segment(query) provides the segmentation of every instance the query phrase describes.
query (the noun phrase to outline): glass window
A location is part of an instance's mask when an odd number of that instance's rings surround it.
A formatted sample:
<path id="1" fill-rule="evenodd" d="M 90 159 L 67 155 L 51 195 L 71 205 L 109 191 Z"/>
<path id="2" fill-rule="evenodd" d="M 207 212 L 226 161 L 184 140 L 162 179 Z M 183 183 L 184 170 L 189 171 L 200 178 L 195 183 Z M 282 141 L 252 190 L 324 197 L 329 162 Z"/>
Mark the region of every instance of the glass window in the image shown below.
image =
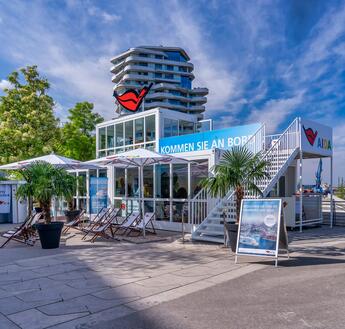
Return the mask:
<path id="1" fill-rule="evenodd" d="M 169 198 L 170 193 L 170 189 L 169 178 L 170 177 L 169 170 L 169 165 L 157 165 L 156 168 L 156 177 L 155 181 L 156 187 L 156 197 L 161 198 Z"/>
<path id="2" fill-rule="evenodd" d="M 112 125 L 107 127 L 107 148 L 113 148 L 114 146 L 114 126 Z"/>
<path id="3" fill-rule="evenodd" d="M 191 134 L 194 133 L 194 124 L 193 122 L 189 122 L 181 120 L 179 122 L 179 135 Z"/>
<path id="4" fill-rule="evenodd" d="M 105 151 L 102 151 L 98 152 L 98 157 L 100 158 L 105 156 L 106 154 L 106 152 Z"/>
<path id="5" fill-rule="evenodd" d="M 193 198 L 202 188 L 201 184 L 201 180 L 207 177 L 208 177 L 208 160 L 195 160 L 191 165 L 191 175 L 190 173 L 191 179 L 191 192 Z"/>
<path id="6" fill-rule="evenodd" d="M 174 66 L 172 65 L 167 65 L 167 70 L 173 71 L 174 70 Z"/>
<path id="7" fill-rule="evenodd" d="M 99 149 L 105 149 L 106 147 L 106 131 L 104 126 L 103 128 L 99 128 Z"/>
<path id="8" fill-rule="evenodd" d="M 124 196 L 125 196 L 125 169 L 123 168 L 115 168 L 115 197 Z"/>
<path id="9" fill-rule="evenodd" d="M 181 86 L 184 88 L 191 89 L 191 80 L 190 78 L 185 76 L 181 76 Z"/>
<path id="10" fill-rule="evenodd" d="M 178 135 L 178 120 L 168 119 L 165 118 L 164 121 L 164 137 L 167 137 L 174 136 Z"/>
<path id="11" fill-rule="evenodd" d="M 133 143 L 133 121 L 129 121 L 125 122 L 125 145 L 132 145 Z"/>
<path id="12" fill-rule="evenodd" d="M 162 78 L 162 73 L 155 73 L 155 78 Z"/>
<path id="13" fill-rule="evenodd" d="M 173 222 L 179 222 L 181 223 L 183 219 L 183 223 L 188 223 L 188 202 L 173 202 L 172 207 L 173 214 L 172 218 Z"/>
<path id="14" fill-rule="evenodd" d="M 173 187 L 172 185 L 173 191 L 173 198 L 183 199 L 187 199 L 188 197 L 188 165 L 186 164 L 175 164 L 177 165 L 173 165 L 173 183 L 172 181 Z"/>
<path id="15" fill-rule="evenodd" d="M 146 133 L 146 141 L 154 141 L 155 139 L 155 117 L 156 116 L 153 115 L 145 117 Z"/>
<path id="16" fill-rule="evenodd" d="M 174 75 L 172 74 L 165 74 L 165 78 L 168 79 L 173 79 L 174 77 Z"/>
<path id="17" fill-rule="evenodd" d="M 145 166 L 143 170 L 144 172 L 143 178 L 144 188 L 144 197 L 147 198 L 152 198 L 153 196 L 153 166 Z"/>
<path id="18" fill-rule="evenodd" d="M 87 192 L 86 187 L 86 172 L 79 172 L 78 177 L 79 175 L 78 184 L 78 188 L 79 196 L 86 196 Z"/>
<path id="19" fill-rule="evenodd" d="M 156 220 L 162 220 L 169 221 L 170 219 L 170 205 L 169 201 L 157 201 L 156 204 L 155 212 L 156 214 Z"/>
<path id="20" fill-rule="evenodd" d="M 144 142 L 144 118 L 140 118 L 135 120 L 135 143 L 140 143 Z"/>
<path id="21" fill-rule="evenodd" d="M 124 145 L 123 132 L 123 123 L 118 123 L 120 124 L 116 124 L 116 147 L 122 146 Z"/>
<path id="22" fill-rule="evenodd" d="M 127 189 L 128 197 L 139 197 L 139 183 L 138 172 L 138 168 L 128 168 L 127 171 Z"/>
<path id="23" fill-rule="evenodd" d="M 155 69 L 162 69 L 162 64 L 155 64 Z"/>

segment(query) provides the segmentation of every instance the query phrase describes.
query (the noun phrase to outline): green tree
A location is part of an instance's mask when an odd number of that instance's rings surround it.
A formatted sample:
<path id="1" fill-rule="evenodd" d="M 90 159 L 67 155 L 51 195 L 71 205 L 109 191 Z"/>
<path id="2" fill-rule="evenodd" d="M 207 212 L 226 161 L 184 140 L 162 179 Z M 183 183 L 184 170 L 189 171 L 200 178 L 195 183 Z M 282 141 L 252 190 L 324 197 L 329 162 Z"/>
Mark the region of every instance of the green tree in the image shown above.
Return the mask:
<path id="1" fill-rule="evenodd" d="M 261 159 L 261 153 L 254 154 L 245 147 L 235 147 L 224 153 L 221 160 L 214 168 L 214 175 L 203 180 L 202 184 L 209 192 L 213 196 L 218 196 L 223 197 L 230 189 L 234 189 L 236 198 L 236 212 L 237 222 L 239 221 L 241 202 L 244 197 L 245 191 L 253 192 L 258 194 L 262 194 L 261 189 L 257 186 L 257 182 L 267 177 L 269 177 L 266 169 L 270 162 Z"/>
<path id="2" fill-rule="evenodd" d="M 16 195 L 19 198 L 31 198 L 37 201 L 42 209 L 46 224 L 51 222 L 51 203 L 53 198 L 58 198 L 62 197 L 66 199 L 71 199 L 75 192 L 77 185 L 77 178 L 69 174 L 65 169 L 56 167 L 44 161 L 38 161 L 33 163 L 29 166 L 19 171 L 26 183 L 19 186 Z"/>
<path id="3" fill-rule="evenodd" d="M 69 110 L 68 122 L 63 127 L 61 131 L 62 136 L 58 152 L 65 156 L 73 158 L 82 161 L 93 159 L 95 156 L 95 147 L 96 149 L 94 131 L 97 123 L 102 123 L 103 119 L 99 114 L 93 112 L 93 104 L 86 102 L 76 103 L 75 107 Z"/>
<path id="4" fill-rule="evenodd" d="M 5 95 L 0 97 L 0 163 L 6 163 L 25 159 L 46 154 L 54 150 L 54 146 L 58 137 L 59 132 L 58 125 L 59 121 L 55 118 L 53 110 L 54 105 L 54 101 L 47 93 L 49 86 L 47 79 L 41 77 L 37 70 L 37 66 L 28 66 L 12 73 L 8 76 L 8 80 L 12 85 L 12 87 L 4 90 Z"/>

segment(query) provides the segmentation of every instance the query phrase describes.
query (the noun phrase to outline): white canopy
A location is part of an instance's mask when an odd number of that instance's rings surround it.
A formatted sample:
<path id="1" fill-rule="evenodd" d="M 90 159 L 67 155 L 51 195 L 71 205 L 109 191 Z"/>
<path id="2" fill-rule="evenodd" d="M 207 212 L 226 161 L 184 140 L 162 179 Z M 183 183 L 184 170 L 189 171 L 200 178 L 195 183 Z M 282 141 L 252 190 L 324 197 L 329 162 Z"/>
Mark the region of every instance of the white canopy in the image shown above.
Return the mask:
<path id="1" fill-rule="evenodd" d="M 12 163 L 0 166 L 0 170 L 15 170 L 23 168 L 35 162 L 39 161 L 43 161 L 55 166 L 60 167 L 71 170 L 76 169 L 98 169 L 97 165 L 90 164 L 69 158 L 57 155 L 53 153 L 48 155 L 47 155 L 30 159 Z"/>
<path id="2" fill-rule="evenodd" d="M 114 165 L 120 167 L 138 167 L 150 165 L 155 164 L 170 164 L 168 163 L 179 164 L 188 163 L 189 161 L 185 159 L 179 158 L 172 155 L 162 154 L 142 148 L 132 150 L 100 158 L 86 162 L 86 163 L 90 164 L 105 165 Z"/>

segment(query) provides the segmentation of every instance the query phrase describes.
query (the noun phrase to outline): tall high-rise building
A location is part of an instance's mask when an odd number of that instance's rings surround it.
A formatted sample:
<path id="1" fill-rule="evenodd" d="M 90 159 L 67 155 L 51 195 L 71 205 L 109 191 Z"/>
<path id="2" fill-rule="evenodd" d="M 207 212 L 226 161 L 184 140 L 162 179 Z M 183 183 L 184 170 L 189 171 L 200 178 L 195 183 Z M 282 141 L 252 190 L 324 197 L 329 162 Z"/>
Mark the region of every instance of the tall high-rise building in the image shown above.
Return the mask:
<path id="1" fill-rule="evenodd" d="M 113 74 L 112 80 L 115 84 L 114 89 L 119 95 L 130 89 L 140 89 L 144 86 L 154 83 L 142 106 L 147 110 L 159 107 L 172 110 L 195 115 L 198 120 L 203 119 L 203 114 L 207 100 L 206 96 L 208 93 L 208 88 L 192 88 L 192 82 L 194 78 L 193 71 L 193 66 L 188 55 L 182 48 L 176 47 L 152 46 L 140 46 L 135 48 L 131 48 L 115 57 L 111 61 L 113 65 L 111 71 Z M 120 114 L 129 114 L 128 111 L 118 104 L 116 112 Z"/>

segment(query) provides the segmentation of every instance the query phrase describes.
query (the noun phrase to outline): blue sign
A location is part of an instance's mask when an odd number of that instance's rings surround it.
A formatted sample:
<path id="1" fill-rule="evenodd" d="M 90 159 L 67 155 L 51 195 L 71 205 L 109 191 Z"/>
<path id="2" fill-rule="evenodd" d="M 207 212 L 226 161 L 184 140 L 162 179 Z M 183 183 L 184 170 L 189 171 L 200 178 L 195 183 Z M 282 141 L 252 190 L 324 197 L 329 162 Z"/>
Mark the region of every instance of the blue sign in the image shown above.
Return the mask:
<path id="1" fill-rule="evenodd" d="M 253 124 L 229 128 L 198 133 L 164 138 L 159 140 L 159 153 L 164 154 L 168 154 L 188 152 L 208 150 L 217 148 L 220 149 L 230 149 L 234 146 L 243 146 L 247 141 L 261 126 L 258 122 L 257 124 Z"/>
<path id="2" fill-rule="evenodd" d="M 107 177 L 91 177 L 90 180 L 90 210 L 91 214 L 95 214 L 99 212 L 103 207 L 107 207 L 108 195 L 108 181 Z"/>
<path id="3" fill-rule="evenodd" d="M 241 212 L 237 245 L 237 254 L 247 254 L 265 256 L 278 256 L 279 235 L 280 231 L 281 199 L 246 199 L 242 201 Z"/>

